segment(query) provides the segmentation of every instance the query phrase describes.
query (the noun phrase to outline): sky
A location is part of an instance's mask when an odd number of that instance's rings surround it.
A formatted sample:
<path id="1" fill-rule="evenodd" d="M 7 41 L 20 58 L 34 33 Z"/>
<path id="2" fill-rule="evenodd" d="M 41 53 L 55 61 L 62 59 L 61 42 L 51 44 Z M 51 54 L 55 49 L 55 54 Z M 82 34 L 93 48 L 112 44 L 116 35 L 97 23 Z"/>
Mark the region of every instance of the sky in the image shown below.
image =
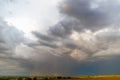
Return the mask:
<path id="1" fill-rule="evenodd" d="M 111 74 L 120 74 L 120 44 L 120 25 L 119 27 L 120 19 L 120 0 L 0 0 L 0 75 L 16 75 L 21 76 L 27 75 L 52 76 L 56 75 L 67 76 L 92 75 Z"/>

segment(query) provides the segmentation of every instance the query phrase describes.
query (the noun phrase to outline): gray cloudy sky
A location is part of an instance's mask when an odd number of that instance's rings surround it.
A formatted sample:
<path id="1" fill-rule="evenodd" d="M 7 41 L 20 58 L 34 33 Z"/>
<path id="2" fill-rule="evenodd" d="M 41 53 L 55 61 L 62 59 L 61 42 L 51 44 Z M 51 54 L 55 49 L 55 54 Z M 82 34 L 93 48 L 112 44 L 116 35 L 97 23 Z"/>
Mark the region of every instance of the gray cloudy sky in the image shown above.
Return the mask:
<path id="1" fill-rule="evenodd" d="M 120 0 L 50 0 L 52 1 L 46 0 L 0 0 L 0 75 L 86 75 L 109 74 L 119 74 L 120 68 L 119 70 L 120 65 L 119 60 L 120 62 L 120 29 L 119 25 L 120 21 Z"/>

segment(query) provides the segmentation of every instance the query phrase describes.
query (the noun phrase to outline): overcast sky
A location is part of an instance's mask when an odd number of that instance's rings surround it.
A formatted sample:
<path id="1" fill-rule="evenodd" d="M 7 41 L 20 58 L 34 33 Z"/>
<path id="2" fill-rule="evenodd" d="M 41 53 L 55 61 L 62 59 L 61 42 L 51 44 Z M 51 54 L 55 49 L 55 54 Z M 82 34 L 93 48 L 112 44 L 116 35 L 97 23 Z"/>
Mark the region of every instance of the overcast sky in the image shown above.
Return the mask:
<path id="1" fill-rule="evenodd" d="M 73 76 L 82 75 L 88 75 L 109 74 L 120 74 L 120 36 L 120 0 L 0 0 L 0 75 L 75 75 Z"/>

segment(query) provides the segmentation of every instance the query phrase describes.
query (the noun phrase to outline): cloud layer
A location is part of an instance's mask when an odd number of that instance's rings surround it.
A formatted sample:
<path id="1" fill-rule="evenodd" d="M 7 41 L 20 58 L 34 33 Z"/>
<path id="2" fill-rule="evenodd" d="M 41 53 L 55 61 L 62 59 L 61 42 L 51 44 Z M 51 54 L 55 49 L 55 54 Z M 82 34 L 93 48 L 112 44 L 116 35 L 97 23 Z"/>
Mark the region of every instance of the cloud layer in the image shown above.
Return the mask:
<path id="1" fill-rule="evenodd" d="M 118 0 L 67 0 L 63 0 L 58 4 L 59 13 L 62 18 L 54 25 L 47 27 L 49 29 L 45 32 L 41 32 L 41 30 L 30 32 L 38 39 L 34 41 L 33 41 L 25 37 L 23 32 L 19 30 L 14 26 L 10 26 L 7 22 L 4 21 L 4 17 L 1 13 L 2 18 L 0 20 L 0 57 L 1 64 L 0 65 L 0 71 L 2 71 L 1 76 L 2 74 L 9 75 L 8 73 L 20 75 L 86 75 L 99 74 L 118 73 L 117 68 L 119 71 L 119 67 L 111 66 L 114 65 L 118 65 L 114 62 L 119 63 L 119 60 L 120 51 L 119 47 L 120 41 L 119 42 L 120 36 L 120 29 L 119 25 L 120 15 L 119 17 L 120 12 L 119 7 L 120 9 L 120 1 Z M 9 66 L 7 67 L 2 67 L 4 66 Z M 10 65 L 13 64 L 14 62 L 14 65 Z M 38 17 L 37 20 L 39 20 Z"/>

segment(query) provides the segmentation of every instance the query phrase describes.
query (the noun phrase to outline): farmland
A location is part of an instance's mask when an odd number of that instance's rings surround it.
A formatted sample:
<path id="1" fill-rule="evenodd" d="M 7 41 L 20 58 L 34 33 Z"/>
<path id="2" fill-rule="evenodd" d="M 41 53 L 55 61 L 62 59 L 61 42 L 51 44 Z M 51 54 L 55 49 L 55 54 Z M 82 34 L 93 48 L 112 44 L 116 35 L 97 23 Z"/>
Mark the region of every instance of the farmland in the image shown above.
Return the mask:
<path id="1" fill-rule="evenodd" d="M 71 77 L 73 76 L 68 77 L 64 76 L 66 77 L 61 76 L 47 77 L 43 76 L 45 77 L 41 76 L 2 76 L 1 75 L 0 80 L 120 80 L 120 75 L 103 75 L 101 76 L 77 76 Z"/>

